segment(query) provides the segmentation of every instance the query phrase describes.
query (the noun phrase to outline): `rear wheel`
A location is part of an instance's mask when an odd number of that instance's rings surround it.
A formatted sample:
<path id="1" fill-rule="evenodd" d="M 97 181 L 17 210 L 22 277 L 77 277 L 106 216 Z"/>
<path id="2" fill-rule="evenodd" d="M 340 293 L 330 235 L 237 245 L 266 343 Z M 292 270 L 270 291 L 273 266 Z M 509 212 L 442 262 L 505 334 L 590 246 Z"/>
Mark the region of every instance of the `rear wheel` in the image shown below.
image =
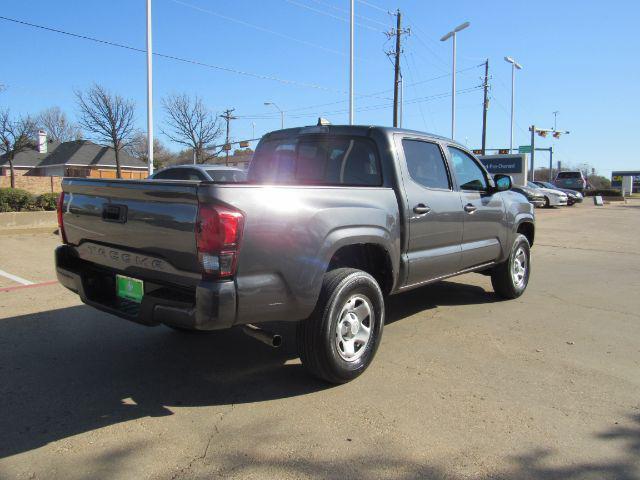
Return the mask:
<path id="1" fill-rule="evenodd" d="M 531 266 L 530 257 L 530 247 L 529 242 L 524 235 L 518 234 L 513 244 L 509 258 L 504 262 L 496 266 L 493 271 L 491 277 L 492 284 L 495 292 L 500 296 L 507 299 L 514 299 L 522 295 L 527 287 L 530 275 Z"/>
<path id="2" fill-rule="evenodd" d="M 339 268 L 325 274 L 319 300 L 311 316 L 297 325 L 297 345 L 302 363 L 312 375 L 331 383 L 345 383 L 362 374 L 373 360 L 381 339 L 384 322 L 384 300 L 380 287 L 374 278 L 364 271 L 348 268 Z"/>

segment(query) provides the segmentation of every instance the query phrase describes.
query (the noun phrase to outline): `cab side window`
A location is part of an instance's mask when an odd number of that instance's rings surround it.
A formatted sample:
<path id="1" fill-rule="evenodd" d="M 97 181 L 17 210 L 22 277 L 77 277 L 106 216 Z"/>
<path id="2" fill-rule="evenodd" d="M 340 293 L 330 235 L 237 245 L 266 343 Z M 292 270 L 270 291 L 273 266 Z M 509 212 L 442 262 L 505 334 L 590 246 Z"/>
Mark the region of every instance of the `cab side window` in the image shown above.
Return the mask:
<path id="1" fill-rule="evenodd" d="M 445 161 L 438 145 L 433 143 L 419 140 L 403 139 L 402 143 L 408 170 L 410 175 L 413 180 L 424 187 L 438 189 L 451 189 L 451 186 L 445 165 Z"/>
<path id="2" fill-rule="evenodd" d="M 488 189 L 487 181 L 484 172 L 474 159 L 462 150 L 449 146 L 448 148 L 450 153 L 454 171 L 461 190 L 484 191 Z"/>

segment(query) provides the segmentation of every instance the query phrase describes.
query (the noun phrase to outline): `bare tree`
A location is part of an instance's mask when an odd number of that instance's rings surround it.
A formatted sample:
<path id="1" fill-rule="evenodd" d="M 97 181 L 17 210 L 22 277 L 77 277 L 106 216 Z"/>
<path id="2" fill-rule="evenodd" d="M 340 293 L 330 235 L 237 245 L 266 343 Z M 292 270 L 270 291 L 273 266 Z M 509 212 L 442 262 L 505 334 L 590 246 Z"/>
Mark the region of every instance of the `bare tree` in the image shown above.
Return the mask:
<path id="1" fill-rule="evenodd" d="M 65 113 L 57 106 L 46 109 L 38 115 L 38 126 L 47 132 L 49 138 L 59 142 L 64 142 L 81 139 L 82 134 L 79 126 L 69 121 Z"/>
<path id="2" fill-rule="evenodd" d="M 11 188 L 15 188 L 15 175 L 13 162 L 16 154 L 33 147 L 33 138 L 35 137 L 37 129 L 36 122 L 29 116 L 23 117 L 13 120 L 8 109 L 0 111 L 0 151 L 4 153 L 9 163 L 11 180 Z"/>
<path id="3" fill-rule="evenodd" d="M 204 163 L 214 155 L 208 155 L 207 150 L 213 147 L 217 138 L 221 135 L 222 130 L 217 115 L 209 110 L 198 96 L 190 97 L 186 94 L 178 95 L 174 94 L 164 98 L 161 103 L 166 114 L 165 126 L 161 130 L 164 135 L 174 142 L 192 149 L 195 155 L 197 163 Z"/>
<path id="4" fill-rule="evenodd" d="M 95 84 L 86 92 L 76 91 L 75 93 L 80 115 L 80 125 L 100 143 L 105 143 L 113 147 L 115 154 L 117 179 L 121 177 L 120 152 L 129 145 L 135 130 L 134 119 L 135 103 L 120 96 L 112 94 L 100 85 Z"/>
<path id="5" fill-rule="evenodd" d="M 132 156 L 147 164 L 148 160 L 148 139 L 146 133 L 142 132 L 139 132 L 134 135 L 131 142 L 127 148 L 127 152 Z M 154 170 L 175 163 L 176 159 L 176 155 L 167 149 L 165 145 L 155 137 L 154 142 Z"/>

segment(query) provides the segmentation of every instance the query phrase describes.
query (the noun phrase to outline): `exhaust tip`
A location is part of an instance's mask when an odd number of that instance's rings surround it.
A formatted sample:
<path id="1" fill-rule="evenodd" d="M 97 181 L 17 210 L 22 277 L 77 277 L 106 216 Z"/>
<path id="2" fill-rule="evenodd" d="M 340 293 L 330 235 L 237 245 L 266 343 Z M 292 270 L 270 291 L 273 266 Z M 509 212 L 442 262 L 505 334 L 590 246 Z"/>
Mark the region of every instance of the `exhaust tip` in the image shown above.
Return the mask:
<path id="1" fill-rule="evenodd" d="M 283 343 L 283 339 L 281 335 L 272 333 L 268 331 L 251 324 L 243 325 L 243 331 L 246 335 L 250 336 L 259 341 L 271 347 L 275 348 L 279 348 Z"/>

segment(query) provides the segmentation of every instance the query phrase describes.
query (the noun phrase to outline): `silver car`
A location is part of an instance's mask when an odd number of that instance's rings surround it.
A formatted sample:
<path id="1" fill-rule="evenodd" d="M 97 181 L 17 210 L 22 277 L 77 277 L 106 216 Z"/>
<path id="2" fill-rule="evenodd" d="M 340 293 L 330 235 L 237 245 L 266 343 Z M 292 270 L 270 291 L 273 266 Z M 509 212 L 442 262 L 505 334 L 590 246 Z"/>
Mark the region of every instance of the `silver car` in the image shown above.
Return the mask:
<path id="1" fill-rule="evenodd" d="M 181 180 L 210 181 L 226 183 L 234 183 L 246 181 L 246 172 L 238 168 L 220 165 L 200 164 L 197 165 L 191 164 L 186 165 L 173 165 L 158 171 L 148 178 L 158 180 Z"/>
<path id="2" fill-rule="evenodd" d="M 527 182 L 527 187 L 534 189 L 544 195 L 545 201 L 545 207 L 567 206 L 568 202 L 568 198 L 567 194 L 559 190 L 541 187 L 535 183 L 531 182 Z"/>

